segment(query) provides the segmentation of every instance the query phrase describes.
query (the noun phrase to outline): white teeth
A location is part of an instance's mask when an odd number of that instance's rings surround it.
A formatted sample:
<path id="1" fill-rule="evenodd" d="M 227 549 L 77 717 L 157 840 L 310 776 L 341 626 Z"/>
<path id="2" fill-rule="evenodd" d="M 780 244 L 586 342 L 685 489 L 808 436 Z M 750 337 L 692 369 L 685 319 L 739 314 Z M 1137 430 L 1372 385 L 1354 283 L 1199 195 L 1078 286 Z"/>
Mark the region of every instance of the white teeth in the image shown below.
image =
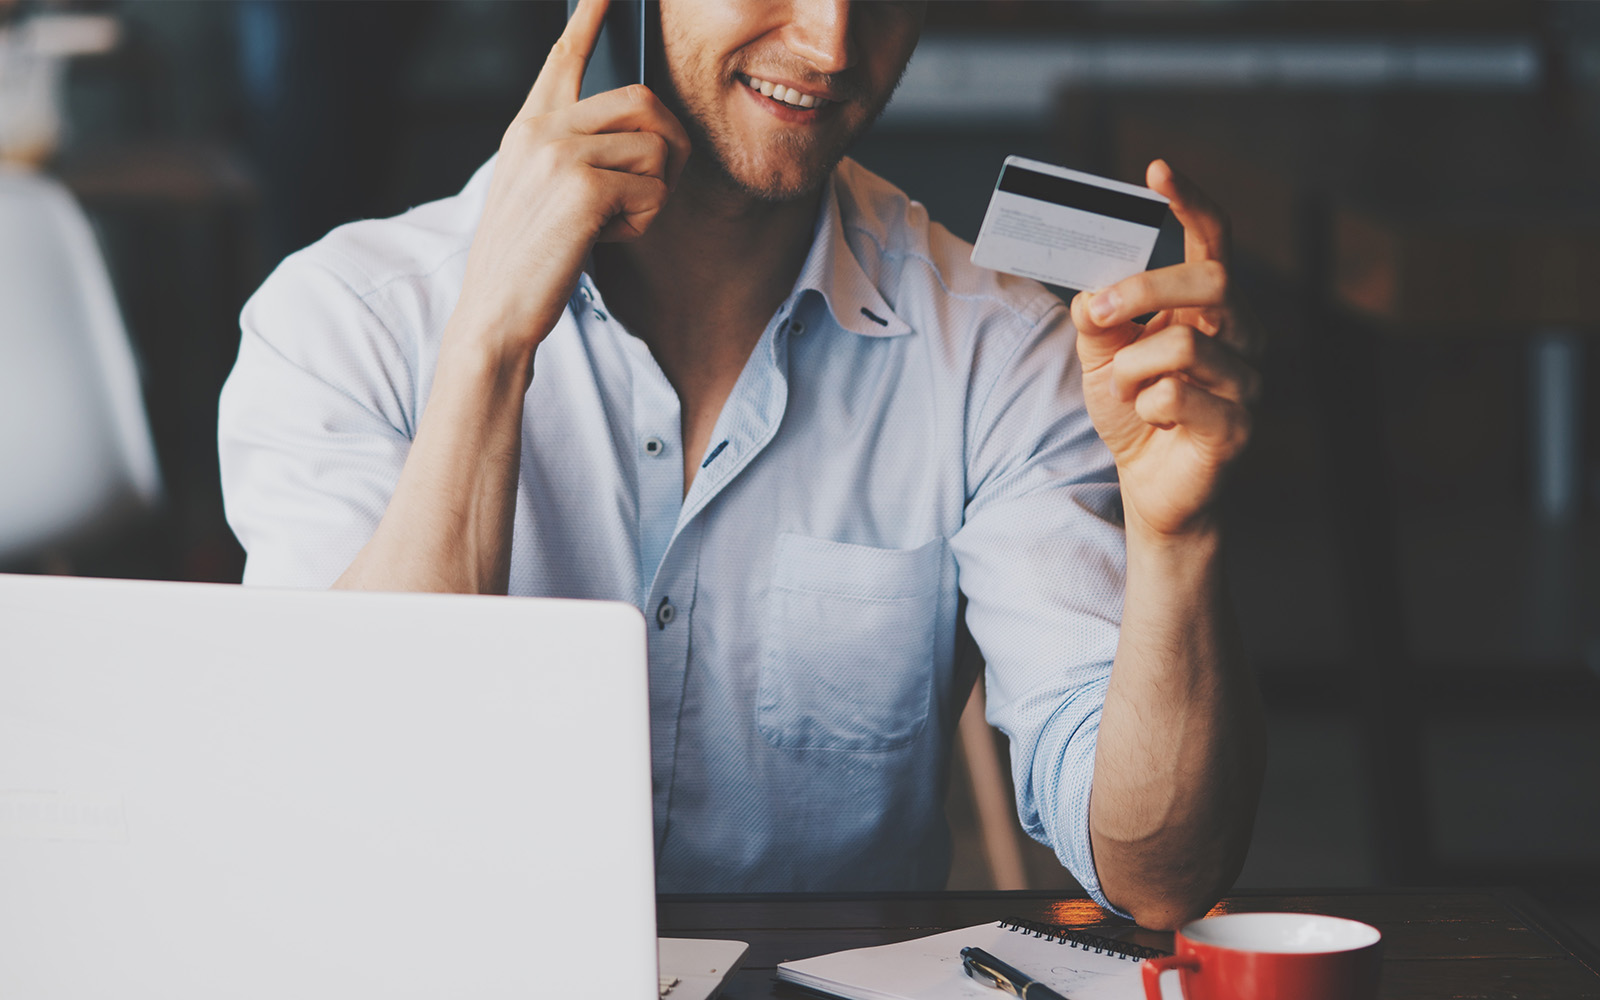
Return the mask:
<path id="1" fill-rule="evenodd" d="M 745 75 L 744 80 L 746 85 L 765 96 L 789 105 L 801 108 L 820 108 L 829 103 L 826 99 L 803 93 L 788 87 Z"/>

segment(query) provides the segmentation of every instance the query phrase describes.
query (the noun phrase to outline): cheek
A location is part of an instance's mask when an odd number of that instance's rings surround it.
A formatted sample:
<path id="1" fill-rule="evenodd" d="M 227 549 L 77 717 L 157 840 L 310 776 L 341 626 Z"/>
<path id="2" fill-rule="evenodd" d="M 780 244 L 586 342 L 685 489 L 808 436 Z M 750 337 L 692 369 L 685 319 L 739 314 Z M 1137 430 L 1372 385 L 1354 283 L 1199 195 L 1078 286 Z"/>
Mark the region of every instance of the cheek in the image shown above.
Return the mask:
<path id="1" fill-rule="evenodd" d="M 704 5 L 703 0 L 663 0 L 659 8 L 660 42 L 664 67 L 675 85 L 679 88 L 689 85 L 697 74 L 696 63 L 706 58 L 708 43 L 696 29 L 704 26 L 705 20 L 699 8 Z"/>
<path id="2" fill-rule="evenodd" d="M 675 100 L 686 110 L 700 106 L 704 100 L 702 93 L 705 79 L 710 75 L 708 56 L 703 46 L 694 36 L 686 34 L 684 22 L 669 20 L 668 3 L 662 3 L 660 41 L 660 58 L 652 73 L 656 75 L 649 81 L 668 102 Z"/>
<path id="3" fill-rule="evenodd" d="M 660 0 L 658 17 L 664 50 L 677 77 L 676 62 L 712 64 L 721 61 L 758 38 L 772 27 L 767 23 L 778 11 L 778 6 L 767 0 Z"/>

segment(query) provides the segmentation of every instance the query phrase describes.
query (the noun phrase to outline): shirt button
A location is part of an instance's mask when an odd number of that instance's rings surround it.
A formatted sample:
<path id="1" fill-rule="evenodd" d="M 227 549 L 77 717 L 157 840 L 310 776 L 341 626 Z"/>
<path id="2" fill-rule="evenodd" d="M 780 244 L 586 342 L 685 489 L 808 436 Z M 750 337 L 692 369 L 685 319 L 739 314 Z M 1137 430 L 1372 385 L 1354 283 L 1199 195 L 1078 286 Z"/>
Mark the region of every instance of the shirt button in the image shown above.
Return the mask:
<path id="1" fill-rule="evenodd" d="M 658 437 L 651 436 L 644 441 L 643 447 L 646 454 L 652 456 L 659 456 L 664 450 L 664 442 Z"/>
<path id="2" fill-rule="evenodd" d="M 805 332 L 805 324 L 799 320 L 790 321 L 790 334 L 794 336 L 802 336 Z"/>
<path id="3" fill-rule="evenodd" d="M 672 622 L 675 617 L 675 609 L 668 599 L 664 597 L 656 613 L 656 618 L 659 627 L 664 627 Z"/>
<path id="4" fill-rule="evenodd" d="M 593 309 L 593 315 L 596 320 L 604 322 L 607 318 L 605 314 L 598 309 Z"/>
<path id="5" fill-rule="evenodd" d="M 585 302 L 593 302 L 593 295 L 588 288 L 580 285 L 579 293 Z"/>

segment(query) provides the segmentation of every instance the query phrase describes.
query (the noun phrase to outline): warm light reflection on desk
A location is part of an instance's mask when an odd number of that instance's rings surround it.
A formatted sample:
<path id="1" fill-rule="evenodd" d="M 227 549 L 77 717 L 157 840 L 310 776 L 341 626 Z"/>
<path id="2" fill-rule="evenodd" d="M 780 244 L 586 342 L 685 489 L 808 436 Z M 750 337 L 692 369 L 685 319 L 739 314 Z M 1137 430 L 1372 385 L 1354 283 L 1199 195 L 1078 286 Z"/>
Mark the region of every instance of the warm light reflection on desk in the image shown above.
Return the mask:
<path id="1" fill-rule="evenodd" d="M 1049 917 L 1047 922 L 1063 926 L 1086 926 L 1104 923 L 1113 916 L 1089 899 L 1066 899 L 1052 902 L 1049 906 Z"/>
<path id="2" fill-rule="evenodd" d="M 1088 899 L 1067 899 L 1049 903 L 1049 917 L 1048 922 L 1063 926 L 1080 927 L 1102 924 L 1115 919 L 1111 914 Z M 1217 916 L 1231 912 L 1228 901 L 1224 900 L 1218 903 L 1207 912 L 1206 916 Z"/>

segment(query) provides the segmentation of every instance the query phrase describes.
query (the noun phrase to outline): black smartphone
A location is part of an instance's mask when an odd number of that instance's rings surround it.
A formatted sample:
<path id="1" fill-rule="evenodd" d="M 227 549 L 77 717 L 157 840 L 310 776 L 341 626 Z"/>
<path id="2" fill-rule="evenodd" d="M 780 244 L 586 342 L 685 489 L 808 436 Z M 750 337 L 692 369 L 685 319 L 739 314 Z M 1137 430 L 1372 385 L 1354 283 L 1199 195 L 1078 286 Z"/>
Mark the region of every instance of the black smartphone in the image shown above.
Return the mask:
<path id="1" fill-rule="evenodd" d="M 587 67 L 581 90 L 581 97 L 586 98 L 598 93 L 637 83 L 644 83 L 646 23 L 645 0 L 611 0 L 604 19 L 601 32 Z M 577 0 L 568 0 L 569 19 L 577 4 Z"/>

